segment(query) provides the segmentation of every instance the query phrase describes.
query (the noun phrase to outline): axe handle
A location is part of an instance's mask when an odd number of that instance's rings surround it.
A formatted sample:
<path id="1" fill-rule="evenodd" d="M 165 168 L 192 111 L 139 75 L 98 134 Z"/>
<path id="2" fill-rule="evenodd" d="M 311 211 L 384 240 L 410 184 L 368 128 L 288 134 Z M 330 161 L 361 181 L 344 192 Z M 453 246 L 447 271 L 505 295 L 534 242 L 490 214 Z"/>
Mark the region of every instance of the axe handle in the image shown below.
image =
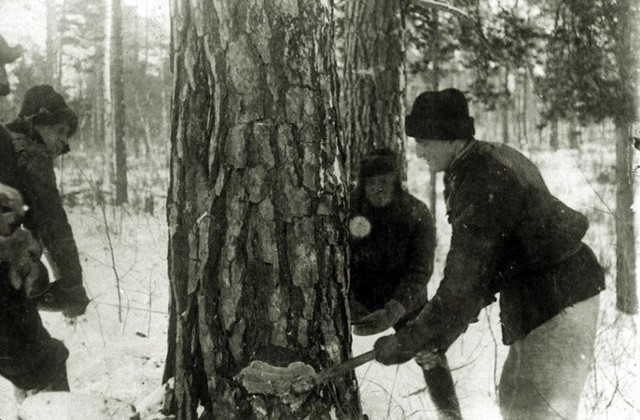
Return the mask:
<path id="1" fill-rule="evenodd" d="M 358 356 L 345 361 L 339 364 L 326 369 L 317 374 L 315 380 L 316 383 L 321 383 L 325 381 L 349 372 L 361 365 L 375 359 L 376 354 L 376 350 L 371 350 Z"/>

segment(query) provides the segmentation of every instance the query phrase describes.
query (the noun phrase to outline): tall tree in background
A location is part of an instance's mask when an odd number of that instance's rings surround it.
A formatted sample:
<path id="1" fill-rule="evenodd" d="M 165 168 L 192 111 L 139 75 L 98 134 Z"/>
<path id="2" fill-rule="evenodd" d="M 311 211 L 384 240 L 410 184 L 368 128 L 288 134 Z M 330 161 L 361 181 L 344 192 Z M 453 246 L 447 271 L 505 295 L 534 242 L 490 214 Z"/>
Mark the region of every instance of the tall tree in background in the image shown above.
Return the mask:
<path id="1" fill-rule="evenodd" d="M 549 3 L 552 13 L 546 13 L 555 16 L 554 27 L 548 41 L 545 75 L 538 83 L 547 105 L 547 111 L 544 117 L 551 120 L 566 119 L 584 124 L 612 120 L 616 128 L 616 208 L 615 212 L 616 234 L 616 278 L 617 308 L 624 313 L 637 313 L 638 309 L 636 278 L 636 262 L 633 199 L 634 194 L 633 175 L 633 151 L 631 137 L 631 126 L 637 119 L 638 93 L 638 56 L 640 49 L 637 24 L 640 14 L 638 2 L 631 0 L 622 0 L 614 3 L 600 0 L 589 0 L 576 3 L 571 2 Z"/>
<path id="2" fill-rule="evenodd" d="M 350 154 L 349 164 L 350 172 L 354 174 L 363 155 L 375 148 L 388 147 L 404 157 L 405 143 L 404 125 L 405 105 L 405 76 L 404 9 L 406 2 L 401 0 L 352 0 L 346 2 L 345 29 L 345 45 L 343 91 L 344 104 L 342 109 L 345 135 Z"/>
<path id="3" fill-rule="evenodd" d="M 359 418 L 360 410 L 354 374 L 346 375 L 316 389 L 293 402 L 262 395 L 248 395 L 235 376 L 253 360 L 262 360 L 277 366 L 300 360 L 318 369 L 341 362 L 350 356 L 350 339 L 346 294 L 347 281 L 345 220 L 346 192 L 336 106 L 337 90 L 333 44 L 332 20 L 328 3 L 320 0 L 299 0 L 295 2 L 254 2 L 247 0 L 173 0 L 171 13 L 174 77 L 171 141 L 171 182 L 168 199 L 169 247 L 169 276 L 172 290 L 171 317 L 173 332 L 166 363 L 174 369 L 177 419 L 194 419 L 199 402 L 221 419 L 275 418 L 330 418 Z"/>
<path id="4" fill-rule="evenodd" d="M 104 127 L 108 151 L 107 155 L 109 176 L 111 182 L 115 189 L 114 204 L 119 205 L 128 202 L 127 181 L 126 152 L 124 140 L 124 126 L 125 122 L 124 105 L 123 59 L 122 42 L 122 9 L 121 0 L 107 0 L 106 4 L 104 66 L 104 88 L 105 107 L 104 111 L 105 121 Z"/>
<path id="5" fill-rule="evenodd" d="M 54 79 L 55 69 L 57 66 L 57 52 L 56 43 L 57 39 L 56 35 L 57 31 L 57 22 L 56 5 L 54 0 L 46 0 L 46 43 L 45 47 L 46 51 L 45 66 L 44 75 L 46 83 L 52 84 Z"/>
<path id="6" fill-rule="evenodd" d="M 633 157 L 634 151 L 631 133 L 633 124 L 639 121 L 638 116 L 640 77 L 639 69 L 640 61 L 640 30 L 637 25 L 640 18 L 640 6 L 636 0 L 621 0 L 616 3 L 616 16 L 619 23 L 619 32 L 616 32 L 616 53 L 619 69 L 618 73 L 622 84 L 622 94 L 619 112 L 614 118 L 617 134 L 617 169 L 616 173 L 617 193 L 616 220 L 617 250 L 616 305 L 619 310 L 628 314 L 638 314 L 634 214 L 634 190 Z"/>

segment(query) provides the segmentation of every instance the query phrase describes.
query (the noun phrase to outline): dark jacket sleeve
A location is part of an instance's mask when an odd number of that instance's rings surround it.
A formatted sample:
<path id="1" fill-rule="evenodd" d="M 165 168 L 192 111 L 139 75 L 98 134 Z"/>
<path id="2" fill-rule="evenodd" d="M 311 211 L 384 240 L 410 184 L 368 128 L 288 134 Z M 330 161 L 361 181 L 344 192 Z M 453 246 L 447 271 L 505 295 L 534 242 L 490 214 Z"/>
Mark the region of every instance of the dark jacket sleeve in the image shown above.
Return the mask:
<path id="1" fill-rule="evenodd" d="M 36 234 L 49 254 L 61 277 L 62 282 L 68 287 L 82 285 L 82 271 L 77 248 L 74 239 L 71 227 L 68 221 L 56 183 L 53 161 L 49 156 L 38 150 L 34 151 L 20 150 L 19 165 L 24 175 L 23 190 L 27 202 L 30 207 L 25 225 Z"/>
<path id="2" fill-rule="evenodd" d="M 391 297 L 401 303 L 405 309 L 406 313 L 410 313 L 420 309 L 427 300 L 427 284 L 431 277 L 434 267 L 434 256 L 436 243 L 435 230 L 433 219 L 427 207 L 416 199 L 416 203 L 411 206 L 411 214 L 414 224 L 409 241 L 407 263 L 405 273 Z"/>
<path id="3" fill-rule="evenodd" d="M 449 217 L 452 225 L 452 239 L 446 262 L 444 277 L 435 295 L 411 326 L 399 332 L 400 338 L 415 350 L 430 349 L 446 350 L 467 327 L 470 323 L 475 322 L 481 309 L 495 300 L 494 296 L 497 292 L 499 279 L 498 270 L 508 237 L 517 222 L 518 214 L 522 198 L 517 184 L 503 173 L 488 171 L 484 174 L 475 175 L 461 184 L 451 196 Z"/>

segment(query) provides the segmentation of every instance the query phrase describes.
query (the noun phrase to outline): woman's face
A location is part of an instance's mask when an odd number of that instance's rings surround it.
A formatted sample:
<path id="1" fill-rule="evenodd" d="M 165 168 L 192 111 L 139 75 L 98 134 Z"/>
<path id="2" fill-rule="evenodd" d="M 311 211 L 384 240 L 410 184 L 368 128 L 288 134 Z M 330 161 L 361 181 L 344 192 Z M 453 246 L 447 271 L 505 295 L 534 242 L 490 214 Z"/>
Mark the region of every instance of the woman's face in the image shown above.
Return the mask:
<path id="1" fill-rule="evenodd" d="M 67 124 L 61 123 L 50 125 L 35 125 L 34 127 L 43 140 L 51 156 L 56 157 L 69 151 L 68 139 L 69 137 L 70 128 Z"/>
<path id="2" fill-rule="evenodd" d="M 365 196 L 368 202 L 374 207 L 385 207 L 393 201 L 396 187 L 396 175 L 393 173 L 384 174 L 371 176 L 364 178 L 364 186 Z"/>

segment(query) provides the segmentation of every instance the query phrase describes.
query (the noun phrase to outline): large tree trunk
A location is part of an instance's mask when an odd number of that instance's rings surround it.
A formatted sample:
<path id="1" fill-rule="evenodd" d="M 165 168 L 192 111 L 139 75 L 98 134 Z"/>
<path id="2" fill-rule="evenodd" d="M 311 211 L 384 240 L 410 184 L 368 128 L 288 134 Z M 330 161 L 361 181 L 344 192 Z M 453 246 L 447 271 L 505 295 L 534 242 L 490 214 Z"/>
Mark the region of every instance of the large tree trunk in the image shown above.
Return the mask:
<path id="1" fill-rule="evenodd" d="M 346 204 L 343 163 L 335 105 L 337 90 L 330 7 L 322 0 L 252 2 L 247 0 L 172 0 L 172 34 L 174 77 L 171 138 L 171 181 L 168 199 L 169 247 L 169 276 L 173 295 L 172 316 L 175 321 L 175 354 L 168 353 L 167 365 L 174 364 L 176 413 L 178 419 L 194 419 L 198 402 L 220 419 L 284 418 L 359 418 L 360 408 L 354 374 L 345 375 L 293 400 L 248 394 L 235 376 L 254 359 L 285 367 L 292 361 L 303 361 L 318 370 L 349 358 L 351 342 L 346 297 L 347 281 L 345 219 Z"/>
<path id="2" fill-rule="evenodd" d="M 124 106 L 123 67 L 122 34 L 122 11 L 121 0 L 106 0 L 105 52 L 104 78 L 105 94 L 105 134 L 108 151 L 107 157 L 110 182 L 115 187 L 115 197 L 114 204 L 119 205 L 128 202 L 127 183 L 126 152 L 124 140 L 124 125 L 125 121 Z"/>
<path id="3" fill-rule="evenodd" d="M 399 0 L 352 0 L 347 2 L 345 33 L 346 38 L 344 80 L 344 100 L 343 115 L 345 139 L 350 153 L 349 166 L 350 174 L 357 173 L 361 157 L 375 148 L 388 147 L 404 156 L 405 144 L 404 124 L 405 106 L 405 83 L 404 7 L 406 2 Z"/>
<path id="4" fill-rule="evenodd" d="M 616 255 L 617 259 L 616 272 L 617 309 L 628 314 L 638 314 L 637 282 L 636 274 L 635 231 L 634 222 L 633 143 L 631 136 L 631 128 L 634 122 L 638 121 L 638 106 L 640 102 L 637 96 L 638 88 L 637 69 L 640 64 L 639 52 L 637 47 L 640 40 L 640 30 L 637 24 L 640 13 L 632 0 L 621 0 L 617 9 L 620 28 L 619 34 L 620 38 L 617 44 L 617 57 L 619 65 L 619 75 L 623 85 L 622 91 L 624 95 L 620 104 L 620 111 L 616 119 L 617 147 L 617 164 L 616 179 L 617 189 L 616 212 L 616 232 L 617 238 Z"/>

